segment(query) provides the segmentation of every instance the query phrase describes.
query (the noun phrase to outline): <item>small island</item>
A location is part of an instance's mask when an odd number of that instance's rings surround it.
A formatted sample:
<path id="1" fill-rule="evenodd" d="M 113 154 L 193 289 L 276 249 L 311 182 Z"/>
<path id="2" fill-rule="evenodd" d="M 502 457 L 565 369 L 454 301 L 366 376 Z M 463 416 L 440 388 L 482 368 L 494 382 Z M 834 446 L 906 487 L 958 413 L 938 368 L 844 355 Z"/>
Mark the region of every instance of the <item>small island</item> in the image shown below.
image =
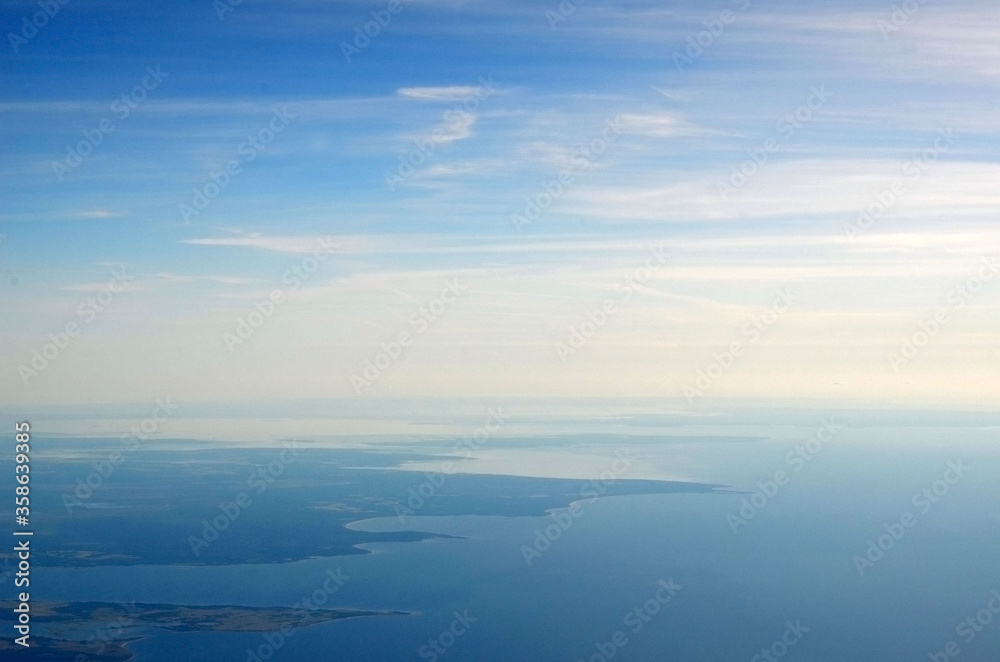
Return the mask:
<path id="1" fill-rule="evenodd" d="M 21 654 L 20 658 L 8 658 L 50 662 L 78 662 L 82 660 L 99 659 L 103 662 L 129 662 L 135 657 L 124 645 L 129 642 L 124 640 L 106 642 L 101 644 L 99 657 L 95 657 L 98 648 L 93 642 L 55 639 L 31 636 L 30 647 L 26 649 L 8 639 L 0 639 L 0 652 L 5 652 L 4 659 L 8 659 L 7 651 L 16 651 Z"/>
<path id="2" fill-rule="evenodd" d="M 220 632 L 270 632 L 290 628 L 300 628 L 342 619 L 369 616 L 409 615 L 408 612 L 386 610 L 312 609 L 293 607 L 202 606 L 160 604 L 87 602 L 38 602 L 32 604 L 32 614 L 49 626 L 65 625 L 80 631 L 110 631 L 112 624 L 121 633 L 118 639 L 95 641 L 92 636 L 89 640 L 59 639 L 31 637 L 31 659 L 49 662 L 74 662 L 80 654 L 93 656 L 99 648 L 100 659 L 115 662 L 128 662 L 133 656 L 124 645 L 136 639 L 140 628 L 155 628 L 179 632 L 209 631 Z M 16 603 L 11 601 L 0 601 L 0 621 L 8 620 Z M 25 650 L 11 641 L 0 640 L 0 651 Z"/>

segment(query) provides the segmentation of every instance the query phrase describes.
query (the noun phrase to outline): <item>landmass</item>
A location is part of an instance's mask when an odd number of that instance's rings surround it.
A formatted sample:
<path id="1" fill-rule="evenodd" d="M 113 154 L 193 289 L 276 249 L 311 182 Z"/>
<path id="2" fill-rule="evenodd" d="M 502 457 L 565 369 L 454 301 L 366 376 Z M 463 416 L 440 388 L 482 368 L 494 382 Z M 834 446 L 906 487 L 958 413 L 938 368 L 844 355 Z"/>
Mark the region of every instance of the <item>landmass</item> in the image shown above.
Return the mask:
<path id="1" fill-rule="evenodd" d="M 605 481 L 466 474 L 445 470 L 426 472 L 396 470 L 400 466 L 415 462 L 449 465 L 454 458 L 415 453 L 306 448 L 288 450 L 252 448 L 200 449 L 197 461 L 181 460 L 177 451 L 146 451 L 123 455 L 111 472 L 103 465 L 111 450 L 91 446 L 64 457 L 54 456 L 39 464 L 31 492 L 39 566 L 86 567 L 106 565 L 214 565 L 284 563 L 308 559 L 370 553 L 368 545 L 389 542 L 414 542 L 449 537 L 404 528 L 410 517 L 479 515 L 517 517 L 539 517 L 586 498 L 675 493 L 718 493 L 720 486 L 689 482 L 629 479 L 626 467 Z M 391 531 L 365 531 L 349 527 L 354 521 L 392 517 L 405 526 Z M 0 553 L 0 572 L 12 570 L 15 559 Z"/>
<path id="2" fill-rule="evenodd" d="M 300 628 L 341 619 L 366 616 L 409 615 L 408 612 L 387 610 L 315 609 L 288 607 L 201 606 L 162 604 L 85 602 L 33 602 L 31 606 L 34 618 L 44 621 L 47 626 L 55 626 L 61 623 L 71 623 L 75 627 L 91 625 L 98 630 L 106 625 L 115 624 L 128 628 L 149 627 L 181 632 L 202 631 L 229 632 L 268 632 L 287 627 Z M 0 601 L 0 620 L 7 620 L 16 605 L 15 601 Z"/>
<path id="3" fill-rule="evenodd" d="M 90 642 L 44 638 L 31 636 L 29 648 L 25 648 L 8 639 L 0 639 L 0 652 L 5 652 L 4 659 L 8 659 L 7 651 L 16 651 L 18 657 L 9 659 L 23 660 L 27 662 L 80 662 L 84 660 L 100 660 L 104 662 L 128 662 L 135 657 L 124 645 L 128 641 L 111 641 L 104 644 L 98 657 L 94 644 Z"/>
<path id="4" fill-rule="evenodd" d="M 135 640 L 140 629 L 149 627 L 178 632 L 210 631 L 215 632 L 271 632 L 285 628 L 301 628 L 342 619 L 369 616 L 410 615 L 408 612 L 387 610 L 315 609 L 288 607 L 202 606 L 160 604 L 84 602 L 32 602 L 32 616 L 52 631 L 69 630 L 79 633 L 91 633 L 74 639 L 60 639 L 32 636 L 29 648 L 25 648 L 7 639 L 0 640 L 0 651 L 21 651 L 23 660 L 53 662 L 78 662 L 91 659 L 112 662 L 127 662 L 134 657 L 125 644 Z M 0 621 L 9 620 L 17 603 L 11 601 L 0 601 Z"/>

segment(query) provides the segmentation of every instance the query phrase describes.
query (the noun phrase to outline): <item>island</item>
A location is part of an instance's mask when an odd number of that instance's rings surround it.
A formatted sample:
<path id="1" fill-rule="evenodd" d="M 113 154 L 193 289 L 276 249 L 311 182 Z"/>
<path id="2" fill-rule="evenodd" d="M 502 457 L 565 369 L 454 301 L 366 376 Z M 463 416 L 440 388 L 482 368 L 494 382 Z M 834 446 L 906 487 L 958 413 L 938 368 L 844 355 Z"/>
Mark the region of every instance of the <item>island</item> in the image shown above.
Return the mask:
<path id="1" fill-rule="evenodd" d="M 387 610 L 313 609 L 297 607 L 256 607 L 221 605 L 188 605 L 88 602 L 32 602 L 32 616 L 54 630 L 63 625 L 68 630 L 105 633 L 101 638 L 91 634 L 83 639 L 58 639 L 33 636 L 30 640 L 31 660 L 44 660 L 48 662 L 72 662 L 93 657 L 114 662 L 128 662 L 133 656 L 124 645 L 137 639 L 141 628 L 155 628 L 179 632 L 209 631 L 218 632 L 271 632 L 286 629 L 296 629 L 347 618 L 374 616 L 410 615 L 409 612 Z M 16 605 L 11 601 L 0 601 L 0 621 L 9 620 Z M 12 641 L 0 639 L 0 651 L 26 650 Z M 107 636 L 111 632 L 119 633 L 115 637 Z"/>

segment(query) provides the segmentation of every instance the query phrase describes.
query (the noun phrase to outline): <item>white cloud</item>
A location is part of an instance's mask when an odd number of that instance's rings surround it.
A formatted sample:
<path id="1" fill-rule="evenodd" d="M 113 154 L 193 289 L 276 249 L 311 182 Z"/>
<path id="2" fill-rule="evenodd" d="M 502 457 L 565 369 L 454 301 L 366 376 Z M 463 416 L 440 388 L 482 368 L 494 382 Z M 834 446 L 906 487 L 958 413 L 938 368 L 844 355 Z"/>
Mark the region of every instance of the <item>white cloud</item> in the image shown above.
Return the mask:
<path id="1" fill-rule="evenodd" d="M 665 113 L 643 114 L 625 113 L 617 116 L 616 123 L 624 133 L 644 136 L 661 137 L 672 137 L 686 135 L 692 135 L 702 132 L 687 123 L 681 115 L 674 113 Z"/>
<path id="2" fill-rule="evenodd" d="M 906 189 L 889 207 L 882 219 L 992 218 L 1000 207 L 1000 191 L 995 184 L 1000 178 L 1000 165 L 974 162 L 939 162 L 923 172 L 919 180 L 904 176 L 904 162 L 850 159 L 846 160 L 800 160 L 767 164 L 751 177 L 745 187 L 722 197 L 717 184 L 727 180 L 737 163 L 713 173 L 657 185 L 578 188 L 572 192 L 561 212 L 618 222 L 626 219 L 655 221 L 730 220 L 792 216 L 800 218 L 827 215 L 842 215 L 844 223 L 850 223 L 895 181 L 904 181 Z"/>
<path id="3" fill-rule="evenodd" d="M 479 88 L 471 86 L 448 86 L 444 87 L 406 87 L 397 89 L 397 94 L 405 98 L 410 99 L 428 101 L 460 101 L 474 97 L 479 89 Z"/>
<path id="4" fill-rule="evenodd" d="M 221 275 L 198 276 L 178 274 L 167 272 L 161 272 L 154 275 L 158 279 L 169 282 L 186 283 L 205 282 L 229 285 L 248 285 L 264 282 L 260 279 Z"/>
<path id="5" fill-rule="evenodd" d="M 206 238 L 184 239 L 182 243 L 194 245 L 209 246 L 245 247 L 285 253 L 308 254 L 322 248 L 320 243 L 325 238 L 318 236 L 279 236 L 269 237 L 261 235 L 243 236 L 217 238 Z"/>
<path id="6" fill-rule="evenodd" d="M 477 121 L 477 115 L 470 113 L 464 112 L 456 114 L 452 120 L 442 125 L 437 132 L 431 136 L 434 141 L 447 144 L 470 137 L 473 134 L 472 129 Z"/>
<path id="7" fill-rule="evenodd" d="M 83 210 L 70 214 L 75 218 L 90 220 L 98 220 L 123 217 L 128 215 L 128 212 L 123 210 L 115 210 L 104 208 L 97 208 L 93 209 Z"/>

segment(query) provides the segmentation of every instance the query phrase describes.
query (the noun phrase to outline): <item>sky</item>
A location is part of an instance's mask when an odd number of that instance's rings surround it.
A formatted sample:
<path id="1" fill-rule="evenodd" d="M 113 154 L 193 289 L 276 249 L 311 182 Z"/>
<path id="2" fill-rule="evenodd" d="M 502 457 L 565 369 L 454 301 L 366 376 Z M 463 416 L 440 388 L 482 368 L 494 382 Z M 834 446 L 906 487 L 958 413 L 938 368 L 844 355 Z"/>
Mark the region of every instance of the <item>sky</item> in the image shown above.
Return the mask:
<path id="1" fill-rule="evenodd" d="M 167 396 L 189 403 L 388 398 L 509 397 L 662 398 L 696 410 L 712 398 L 787 399 L 987 408 L 998 404 L 1000 295 L 999 7 L 994 2 L 762 2 L 500 2 L 496 0 L 111 2 L 103 0 L 8 0 L 0 13 L 0 233 L 0 401 L 12 406 L 151 402 Z"/>

